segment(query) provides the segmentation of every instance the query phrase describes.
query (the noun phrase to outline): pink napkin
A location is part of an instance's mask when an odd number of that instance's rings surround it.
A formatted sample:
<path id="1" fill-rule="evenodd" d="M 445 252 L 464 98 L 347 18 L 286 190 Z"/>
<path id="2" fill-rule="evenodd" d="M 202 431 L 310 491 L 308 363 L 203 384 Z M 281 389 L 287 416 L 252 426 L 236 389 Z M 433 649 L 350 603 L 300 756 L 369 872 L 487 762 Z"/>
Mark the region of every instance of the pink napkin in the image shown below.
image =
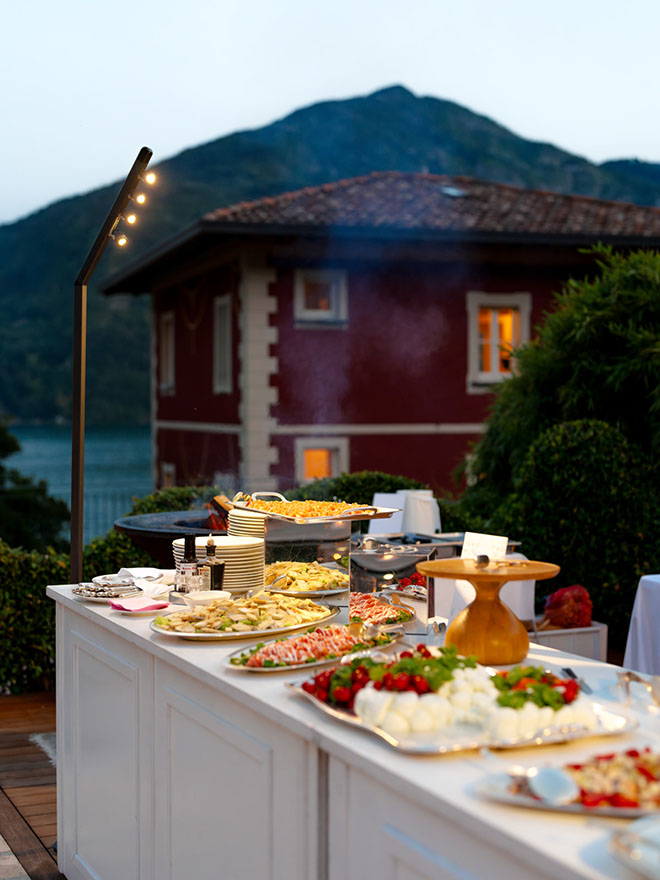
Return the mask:
<path id="1" fill-rule="evenodd" d="M 113 599 L 109 600 L 110 606 L 116 610 L 134 612 L 142 612 L 161 609 L 168 607 L 169 602 L 165 601 L 158 601 L 145 597 L 136 596 L 123 599 Z"/>

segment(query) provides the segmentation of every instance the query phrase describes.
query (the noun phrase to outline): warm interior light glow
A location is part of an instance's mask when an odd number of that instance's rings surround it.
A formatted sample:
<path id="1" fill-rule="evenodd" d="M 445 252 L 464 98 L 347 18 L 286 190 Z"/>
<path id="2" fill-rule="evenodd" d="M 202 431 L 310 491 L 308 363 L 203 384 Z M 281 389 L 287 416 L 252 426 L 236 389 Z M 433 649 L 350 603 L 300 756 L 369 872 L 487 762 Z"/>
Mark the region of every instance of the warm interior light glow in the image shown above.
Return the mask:
<path id="1" fill-rule="evenodd" d="M 154 184 L 156 180 L 156 176 L 154 172 L 151 171 L 146 174 L 144 178 L 145 182 L 149 184 L 149 185 L 153 185 Z"/>
<path id="2" fill-rule="evenodd" d="M 143 193 L 139 193 L 135 198 L 136 203 L 142 205 L 146 203 L 146 195 Z"/>
<path id="3" fill-rule="evenodd" d="M 125 218 L 127 223 L 132 224 L 130 225 L 135 224 L 137 220 L 137 216 L 134 214 L 130 214 Z"/>
<path id="4" fill-rule="evenodd" d="M 304 451 L 304 478 L 308 480 L 322 478 L 331 476 L 332 473 L 331 450 L 322 448 L 309 448 Z"/>
<path id="5" fill-rule="evenodd" d="M 126 235 L 124 234 L 120 234 L 116 239 L 116 243 L 119 247 L 123 247 L 128 243 L 128 239 Z"/>

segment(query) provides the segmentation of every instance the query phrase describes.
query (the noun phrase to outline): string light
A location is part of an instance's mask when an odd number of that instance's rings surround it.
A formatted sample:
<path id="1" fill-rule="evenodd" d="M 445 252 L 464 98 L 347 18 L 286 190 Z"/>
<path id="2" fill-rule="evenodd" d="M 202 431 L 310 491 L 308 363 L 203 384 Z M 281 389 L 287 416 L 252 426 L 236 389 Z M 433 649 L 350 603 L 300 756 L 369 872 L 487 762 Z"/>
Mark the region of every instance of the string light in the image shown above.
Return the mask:
<path id="1" fill-rule="evenodd" d="M 118 247 L 125 247 L 129 241 L 128 237 L 123 233 L 118 233 L 110 236 L 115 242 Z M 147 201 L 147 197 L 144 192 L 140 192 L 135 195 L 130 195 L 129 199 L 138 205 L 143 206 Z M 137 223 L 138 217 L 134 212 L 129 214 L 121 214 L 119 219 L 122 219 L 131 226 Z M 147 172 L 140 178 L 150 185 L 153 185 L 156 181 L 156 176 L 154 172 Z"/>

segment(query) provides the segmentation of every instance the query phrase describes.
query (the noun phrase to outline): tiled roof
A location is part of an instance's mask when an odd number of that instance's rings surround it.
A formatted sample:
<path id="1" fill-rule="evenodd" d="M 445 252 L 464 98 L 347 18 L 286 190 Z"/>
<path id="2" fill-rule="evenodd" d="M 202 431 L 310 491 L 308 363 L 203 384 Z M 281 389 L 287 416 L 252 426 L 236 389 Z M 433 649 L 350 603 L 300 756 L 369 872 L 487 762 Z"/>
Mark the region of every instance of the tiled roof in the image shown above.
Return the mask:
<path id="1" fill-rule="evenodd" d="M 600 236 L 639 239 L 660 237 L 660 209 L 620 202 L 522 188 L 465 177 L 421 173 L 375 172 L 370 174 L 225 207 L 206 214 L 202 219 L 204 224 L 255 227 L 303 227 L 312 228 L 341 227 L 359 229 L 398 230 L 516 235 Z"/>

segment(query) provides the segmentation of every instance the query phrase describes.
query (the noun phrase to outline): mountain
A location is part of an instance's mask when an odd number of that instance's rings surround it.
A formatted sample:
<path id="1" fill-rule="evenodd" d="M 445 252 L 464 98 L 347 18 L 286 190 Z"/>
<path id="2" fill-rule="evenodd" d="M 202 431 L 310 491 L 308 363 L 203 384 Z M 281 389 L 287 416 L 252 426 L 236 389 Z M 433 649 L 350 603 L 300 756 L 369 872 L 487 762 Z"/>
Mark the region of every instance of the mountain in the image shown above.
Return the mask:
<path id="1" fill-rule="evenodd" d="M 261 129 L 239 132 L 184 151 L 158 165 L 159 183 L 130 240 L 133 257 L 195 221 L 201 214 L 223 205 L 377 170 L 423 171 L 465 175 L 524 186 L 655 205 L 660 203 L 660 164 L 623 160 L 595 164 L 548 144 L 525 140 L 490 119 L 452 102 L 431 97 L 419 97 L 396 85 L 365 97 L 314 104 Z M 67 419 L 70 411 L 72 284 L 118 189 L 117 184 L 57 202 L 13 224 L 0 226 L 0 297 L 3 319 L 0 323 L 0 413 L 22 420 Z M 101 297 L 92 285 L 89 298 L 87 423 L 145 423 L 149 416 L 149 304 L 146 297 Z M 108 249 L 93 279 L 97 285 L 121 264 L 122 254 Z"/>

